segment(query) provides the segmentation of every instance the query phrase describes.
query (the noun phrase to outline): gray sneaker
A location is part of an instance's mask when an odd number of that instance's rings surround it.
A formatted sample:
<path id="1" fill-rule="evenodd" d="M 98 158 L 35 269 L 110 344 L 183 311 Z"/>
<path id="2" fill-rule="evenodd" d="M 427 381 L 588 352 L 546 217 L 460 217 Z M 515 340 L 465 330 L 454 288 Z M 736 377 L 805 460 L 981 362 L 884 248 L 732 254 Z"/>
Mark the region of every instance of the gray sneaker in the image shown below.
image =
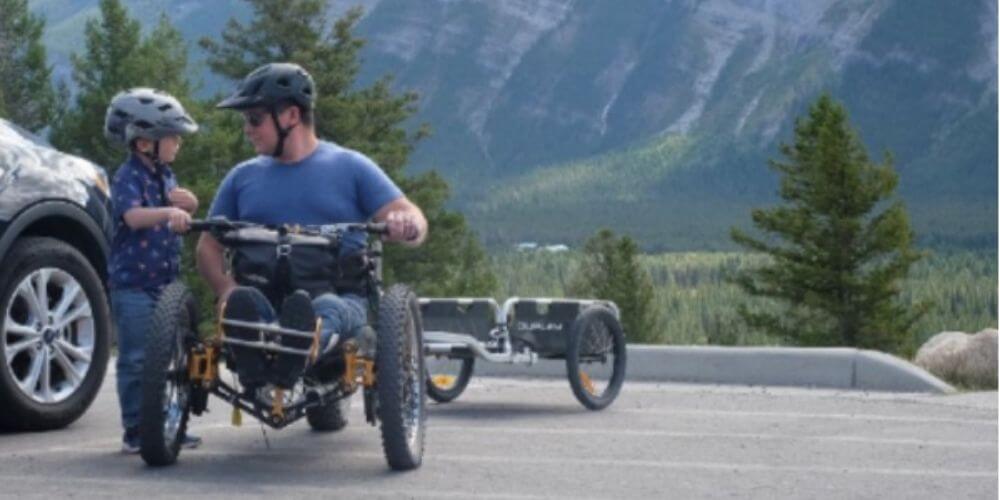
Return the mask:
<path id="1" fill-rule="evenodd" d="M 125 431 L 122 439 L 121 452 L 123 454 L 136 454 L 140 452 L 140 442 L 138 430 L 137 428 L 130 428 Z"/>
<path id="2" fill-rule="evenodd" d="M 181 442 L 181 447 L 187 449 L 194 449 L 200 446 L 203 440 L 199 437 L 191 434 L 186 434 Z"/>

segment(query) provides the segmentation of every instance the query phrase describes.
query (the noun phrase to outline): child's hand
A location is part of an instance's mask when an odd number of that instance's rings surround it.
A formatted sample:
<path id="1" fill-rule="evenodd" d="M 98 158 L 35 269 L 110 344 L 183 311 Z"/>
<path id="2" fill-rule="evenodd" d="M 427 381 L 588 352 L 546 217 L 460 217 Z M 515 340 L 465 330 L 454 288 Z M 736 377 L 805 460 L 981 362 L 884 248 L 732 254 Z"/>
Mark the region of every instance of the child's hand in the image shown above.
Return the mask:
<path id="1" fill-rule="evenodd" d="M 168 198 L 171 204 L 172 205 L 185 211 L 190 214 L 195 212 L 198 207 L 198 201 L 194 193 L 187 189 L 178 187 L 171 190 L 168 194 Z"/>
<path id="2" fill-rule="evenodd" d="M 191 217 L 189 213 L 177 207 L 168 207 L 167 210 L 169 211 L 167 223 L 167 228 L 176 233 L 184 233 L 189 229 L 191 221 Z"/>

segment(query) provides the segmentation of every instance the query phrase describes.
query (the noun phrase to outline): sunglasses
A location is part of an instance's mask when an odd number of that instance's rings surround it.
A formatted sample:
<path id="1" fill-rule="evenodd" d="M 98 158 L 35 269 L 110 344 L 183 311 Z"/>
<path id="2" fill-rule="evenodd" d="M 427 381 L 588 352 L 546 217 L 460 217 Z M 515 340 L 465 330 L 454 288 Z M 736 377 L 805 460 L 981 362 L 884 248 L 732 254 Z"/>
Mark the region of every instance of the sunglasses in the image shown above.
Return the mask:
<path id="1" fill-rule="evenodd" d="M 244 122 L 255 128 L 260 126 L 264 121 L 267 116 L 267 114 L 263 112 L 254 113 L 248 112 L 243 113 Z"/>

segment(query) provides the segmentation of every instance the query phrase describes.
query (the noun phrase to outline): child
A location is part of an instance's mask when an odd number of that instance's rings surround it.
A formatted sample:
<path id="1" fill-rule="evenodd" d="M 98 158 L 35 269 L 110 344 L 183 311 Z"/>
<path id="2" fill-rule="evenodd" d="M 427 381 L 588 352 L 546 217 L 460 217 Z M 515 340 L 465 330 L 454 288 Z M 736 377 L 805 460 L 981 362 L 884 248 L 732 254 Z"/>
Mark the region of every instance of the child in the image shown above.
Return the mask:
<path id="1" fill-rule="evenodd" d="M 124 430 L 122 453 L 139 453 L 139 412 L 142 401 L 141 382 L 146 336 L 159 294 L 163 288 L 178 277 L 180 264 L 181 240 L 177 234 L 187 230 L 199 202 L 192 192 L 179 186 L 169 165 L 174 160 L 181 145 L 181 135 L 195 132 L 199 128 L 175 98 L 161 91 L 147 88 L 134 88 L 117 94 L 110 103 L 106 115 L 104 133 L 109 141 L 128 150 L 129 156 L 115 174 L 112 186 L 112 203 L 115 228 L 108 273 L 112 308 L 118 336 L 117 387 Z M 201 439 L 189 434 L 181 444 L 186 447 L 197 447 Z"/>

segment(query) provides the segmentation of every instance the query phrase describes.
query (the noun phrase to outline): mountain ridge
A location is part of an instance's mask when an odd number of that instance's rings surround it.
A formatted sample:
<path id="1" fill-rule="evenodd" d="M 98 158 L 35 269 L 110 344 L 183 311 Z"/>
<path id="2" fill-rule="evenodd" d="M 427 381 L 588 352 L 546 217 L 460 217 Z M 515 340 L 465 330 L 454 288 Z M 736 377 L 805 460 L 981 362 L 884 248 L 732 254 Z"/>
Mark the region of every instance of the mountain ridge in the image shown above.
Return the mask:
<path id="1" fill-rule="evenodd" d="M 750 207 L 775 201 L 776 180 L 766 161 L 777 156 L 777 143 L 791 141 L 793 122 L 822 91 L 843 102 L 873 159 L 890 150 L 901 177 L 900 193 L 912 212 L 916 231 L 928 242 L 996 241 L 997 151 L 997 1 L 979 0 L 945 5 L 929 0 L 707 0 L 633 0 L 627 8 L 615 3 L 566 0 L 523 0 L 503 2 L 484 0 L 356 0 L 332 3 L 334 17 L 357 3 L 367 9 L 356 30 L 368 42 L 362 54 L 360 86 L 392 73 L 396 89 L 417 91 L 422 98 L 412 124 L 431 123 L 434 134 L 419 144 L 410 161 L 415 170 L 437 169 L 454 186 L 454 206 L 463 210 L 490 245 L 500 245 L 551 232 L 567 242 L 579 242 L 606 221 L 642 236 L 644 247 L 672 249 L 675 241 L 726 249 L 729 226 L 748 222 Z M 125 0 L 124 4 L 148 27 L 164 8 L 186 37 L 217 36 L 228 16 L 245 19 L 250 10 L 244 2 Z M 64 41 L 98 0 L 38 0 L 31 7 L 40 12 L 64 10 L 45 33 L 54 47 L 73 46 Z M 625 218 L 632 212 L 592 208 L 603 205 L 626 206 L 641 214 L 634 222 L 607 219 L 611 212 Z M 687 232 L 657 226 L 656 213 L 670 211 L 664 221 Z M 580 219 L 567 230 L 553 213 Z"/>

